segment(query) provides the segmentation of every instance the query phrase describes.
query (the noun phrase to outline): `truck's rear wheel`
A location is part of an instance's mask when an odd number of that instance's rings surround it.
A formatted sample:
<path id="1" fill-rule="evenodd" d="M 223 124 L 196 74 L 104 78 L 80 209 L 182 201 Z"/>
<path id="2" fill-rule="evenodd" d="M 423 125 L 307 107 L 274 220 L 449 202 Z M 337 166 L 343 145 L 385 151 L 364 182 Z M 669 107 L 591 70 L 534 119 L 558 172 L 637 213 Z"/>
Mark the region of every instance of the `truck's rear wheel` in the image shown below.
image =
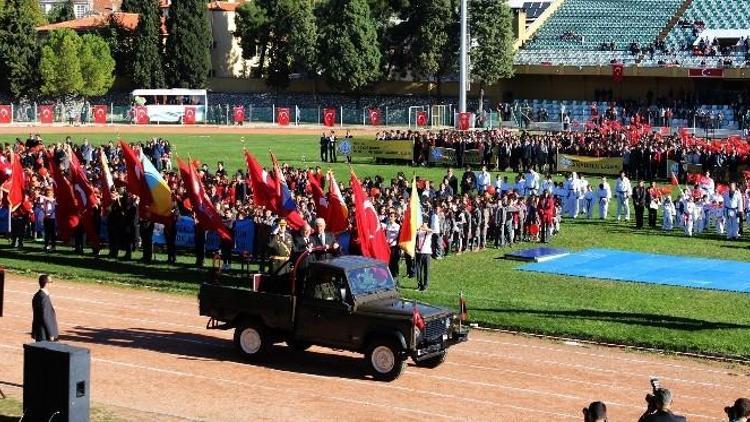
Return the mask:
<path id="1" fill-rule="evenodd" d="M 407 363 L 400 352 L 400 348 L 394 341 L 384 340 L 372 342 L 367 349 L 365 357 L 370 370 L 372 374 L 376 379 L 384 381 L 391 381 L 397 379 L 402 373 Z"/>
<path id="2" fill-rule="evenodd" d="M 264 329 L 260 324 L 252 323 L 245 323 L 238 326 L 235 330 L 234 339 L 235 345 L 240 353 L 246 358 L 255 359 L 264 355 L 268 350 L 271 345 Z"/>
<path id="3" fill-rule="evenodd" d="M 430 358 L 415 362 L 418 367 L 431 368 L 429 369 L 435 368 L 439 366 L 445 362 L 447 352 L 443 351 L 442 353 L 436 356 Z"/>

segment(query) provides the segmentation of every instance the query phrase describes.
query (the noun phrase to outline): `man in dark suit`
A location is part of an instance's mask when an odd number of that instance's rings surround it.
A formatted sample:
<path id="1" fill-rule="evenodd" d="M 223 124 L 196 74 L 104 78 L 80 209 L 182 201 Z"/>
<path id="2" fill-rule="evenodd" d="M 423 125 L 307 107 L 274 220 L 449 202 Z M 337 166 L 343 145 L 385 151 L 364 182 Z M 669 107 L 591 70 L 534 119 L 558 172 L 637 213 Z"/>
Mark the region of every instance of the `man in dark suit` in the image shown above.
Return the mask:
<path id="1" fill-rule="evenodd" d="M 337 152 L 336 148 L 337 142 L 337 141 L 334 130 L 333 132 L 332 130 L 328 139 L 328 157 L 330 162 L 336 162 L 337 160 L 336 154 Z"/>
<path id="2" fill-rule="evenodd" d="M 328 139 L 324 132 L 321 136 L 320 141 L 320 157 L 322 162 L 324 162 L 328 161 L 329 137 Z"/>
<path id="3" fill-rule="evenodd" d="M 633 190 L 633 195 L 632 197 L 635 210 L 636 218 L 636 228 L 639 229 L 643 228 L 644 216 L 644 212 L 646 204 L 647 198 L 647 191 L 644 184 L 643 180 L 640 180 L 638 185 Z"/>
<path id="4" fill-rule="evenodd" d="M 51 281 L 51 277 L 45 273 L 39 276 L 39 283 L 40 289 L 34 296 L 32 300 L 33 319 L 32 322 L 32 338 L 36 341 L 57 341 L 59 334 L 55 311 L 50 298 L 47 286 Z"/>
<path id="5" fill-rule="evenodd" d="M 315 221 L 316 229 L 316 233 L 312 236 L 314 248 L 325 248 L 325 254 L 321 256 L 321 259 L 328 259 L 338 255 L 340 252 L 340 248 L 333 234 L 325 231 L 326 223 L 323 218 L 317 218 Z"/>
<path id="6" fill-rule="evenodd" d="M 300 235 L 295 237 L 294 239 L 292 255 L 294 261 L 305 251 L 310 251 L 314 246 L 313 235 L 311 226 L 309 224 L 305 224 L 302 229 Z"/>

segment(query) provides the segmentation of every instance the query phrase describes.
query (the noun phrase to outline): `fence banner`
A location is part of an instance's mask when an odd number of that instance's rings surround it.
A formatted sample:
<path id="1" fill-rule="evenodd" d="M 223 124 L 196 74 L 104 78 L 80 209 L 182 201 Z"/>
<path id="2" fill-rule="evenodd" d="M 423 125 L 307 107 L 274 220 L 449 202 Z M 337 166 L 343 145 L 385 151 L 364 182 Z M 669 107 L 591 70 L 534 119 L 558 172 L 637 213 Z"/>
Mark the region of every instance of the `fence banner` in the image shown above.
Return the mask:
<path id="1" fill-rule="evenodd" d="M 463 164 L 465 165 L 469 164 L 476 165 L 480 165 L 482 162 L 482 154 L 480 150 L 476 149 L 464 150 Z"/>
<path id="2" fill-rule="evenodd" d="M 245 219 L 243 220 L 236 220 L 234 227 L 234 237 L 235 245 L 234 252 L 240 253 L 245 252 L 252 254 L 254 250 L 255 225 L 253 221 L 249 219 Z"/>
<path id="3" fill-rule="evenodd" d="M 340 139 L 337 143 L 337 148 L 340 154 L 356 157 L 370 157 L 384 159 L 413 161 L 413 140 L 383 140 L 361 139 L 347 138 Z"/>
<path id="4" fill-rule="evenodd" d="M 589 157 L 565 154 L 559 153 L 557 159 L 557 167 L 559 171 L 566 172 L 574 172 L 588 174 L 619 175 L 623 167 L 623 161 L 622 157 L 615 158 L 613 157 Z"/>
<path id="5" fill-rule="evenodd" d="M 450 166 L 456 164 L 456 154 L 455 149 L 451 148 L 439 147 L 430 147 L 430 153 L 428 158 L 428 162 L 432 164 L 442 165 L 446 165 Z"/>
<path id="6" fill-rule="evenodd" d="M 206 235 L 205 250 L 208 251 L 218 251 L 220 248 L 220 239 L 218 233 L 215 231 L 206 231 Z"/>
<path id="7" fill-rule="evenodd" d="M 176 224 L 176 241 L 175 243 L 177 248 L 194 248 L 195 243 L 195 223 L 192 218 L 184 216 L 180 216 Z"/>

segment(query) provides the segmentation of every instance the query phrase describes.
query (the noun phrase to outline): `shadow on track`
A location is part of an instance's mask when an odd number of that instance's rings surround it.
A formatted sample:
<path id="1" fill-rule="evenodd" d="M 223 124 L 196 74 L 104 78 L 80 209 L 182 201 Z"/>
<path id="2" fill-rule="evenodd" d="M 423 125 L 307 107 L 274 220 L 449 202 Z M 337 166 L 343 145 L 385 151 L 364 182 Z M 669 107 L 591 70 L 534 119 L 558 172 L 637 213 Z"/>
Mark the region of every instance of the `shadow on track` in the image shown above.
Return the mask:
<path id="1" fill-rule="evenodd" d="M 187 360 L 231 362 L 264 367 L 280 371 L 302 373 L 335 378 L 366 379 L 364 361 L 358 357 L 312 351 L 298 352 L 282 345 L 275 345 L 266 358 L 258 362 L 248 363 L 241 358 L 231 341 L 200 334 L 163 330 L 137 328 L 121 329 L 95 329 L 77 326 L 66 331 L 61 337 L 62 341 L 96 344 L 143 350 L 175 355 Z"/>

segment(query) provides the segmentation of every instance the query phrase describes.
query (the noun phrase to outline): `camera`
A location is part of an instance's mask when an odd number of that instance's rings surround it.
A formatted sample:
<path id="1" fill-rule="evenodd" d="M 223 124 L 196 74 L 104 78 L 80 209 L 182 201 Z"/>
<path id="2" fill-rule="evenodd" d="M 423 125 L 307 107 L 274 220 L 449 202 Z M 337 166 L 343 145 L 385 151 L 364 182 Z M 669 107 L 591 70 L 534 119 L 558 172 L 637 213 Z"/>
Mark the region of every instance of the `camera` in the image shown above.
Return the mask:
<path id="1" fill-rule="evenodd" d="M 653 375 L 650 379 L 650 383 L 652 388 L 652 392 L 646 395 L 646 400 L 650 407 L 656 407 L 656 403 L 655 394 L 661 387 L 660 381 L 658 377 L 653 377 Z"/>

